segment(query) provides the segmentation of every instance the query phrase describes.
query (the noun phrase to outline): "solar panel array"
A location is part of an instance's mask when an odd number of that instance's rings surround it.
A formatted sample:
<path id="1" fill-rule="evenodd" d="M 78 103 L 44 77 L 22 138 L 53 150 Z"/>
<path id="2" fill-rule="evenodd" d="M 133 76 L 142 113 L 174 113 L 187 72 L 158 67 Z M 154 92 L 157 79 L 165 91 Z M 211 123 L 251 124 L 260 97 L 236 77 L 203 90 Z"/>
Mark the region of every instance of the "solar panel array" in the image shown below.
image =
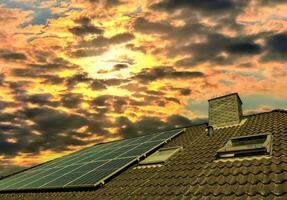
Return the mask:
<path id="1" fill-rule="evenodd" d="M 176 129 L 178 130 L 173 130 L 124 140 L 101 144 L 86 148 L 63 157 L 51 161 L 6 178 L 0 180 L 0 191 L 30 190 L 37 189 L 44 189 L 77 187 L 87 187 L 96 186 L 131 164 L 135 162 L 145 155 L 177 135 L 181 133 L 184 129 Z"/>

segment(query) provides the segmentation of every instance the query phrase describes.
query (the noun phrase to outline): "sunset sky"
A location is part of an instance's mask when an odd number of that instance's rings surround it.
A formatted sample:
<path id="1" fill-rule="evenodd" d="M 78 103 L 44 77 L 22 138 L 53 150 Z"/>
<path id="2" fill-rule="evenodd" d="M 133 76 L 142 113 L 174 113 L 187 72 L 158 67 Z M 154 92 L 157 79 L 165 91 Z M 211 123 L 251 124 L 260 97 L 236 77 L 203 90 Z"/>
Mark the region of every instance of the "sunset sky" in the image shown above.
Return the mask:
<path id="1" fill-rule="evenodd" d="M 237 91 L 244 102 L 243 108 L 245 114 L 268 111 L 276 108 L 287 109 L 287 5 L 286 0 L 93 0 L 0 0 L 0 121 L 0 174 L 4 174 L 18 169 L 46 161 L 92 144 L 146 134 L 159 130 L 203 122 L 207 120 L 207 99 Z"/>

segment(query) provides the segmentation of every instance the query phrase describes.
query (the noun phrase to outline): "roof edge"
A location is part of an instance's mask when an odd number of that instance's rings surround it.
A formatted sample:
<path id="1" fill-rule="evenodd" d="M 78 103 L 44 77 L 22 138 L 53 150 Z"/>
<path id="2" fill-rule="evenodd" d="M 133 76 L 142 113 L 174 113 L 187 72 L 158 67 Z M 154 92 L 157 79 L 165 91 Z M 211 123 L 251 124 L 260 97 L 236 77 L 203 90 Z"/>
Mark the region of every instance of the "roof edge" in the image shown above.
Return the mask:
<path id="1" fill-rule="evenodd" d="M 255 113 L 244 115 L 243 116 L 243 117 L 247 117 L 261 114 L 265 114 L 275 112 L 283 113 L 287 114 L 287 110 L 285 109 L 274 109 L 270 111 L 268 111 Z"/>

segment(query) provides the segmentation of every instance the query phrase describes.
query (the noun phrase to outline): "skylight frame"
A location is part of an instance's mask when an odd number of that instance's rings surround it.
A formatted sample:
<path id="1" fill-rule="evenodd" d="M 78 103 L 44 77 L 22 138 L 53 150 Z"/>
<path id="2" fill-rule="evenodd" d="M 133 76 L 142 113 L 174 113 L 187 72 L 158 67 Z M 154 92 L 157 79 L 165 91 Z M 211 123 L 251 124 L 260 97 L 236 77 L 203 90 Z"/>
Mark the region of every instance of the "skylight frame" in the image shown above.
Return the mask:
<path id="1" fill-rule="evenodd" d="M 243 136 L 235 137 L 230 138 L 226 144 L 216 152 L 216 159 L 233 158 L 255 156 L 267 155 L 271 155 L 272 153 L 272 134 L 270 133 L 262 133 L 264 134 L 259 134 Z M 261 139 L 265 137 L 266 138 L 262 141 L 263 140 Z M 251 142 L 254 141 L 254 143 Z M 239 143 L 241 142 L 242 144 Z M 237 143 L 236 145 L 234 144 Z"/>
<path id="2" fill-rule="evenodd" d="M 172 147 L 162 148 L 158 150 L 141 161 L 139 163 L 140 166 L 149 165 L 162 164 L 169 160 L 171 157 L 179 151 L 183 149 L 183 147 L 181 146 L 174 146 L 176 147 Z M 167 155 L 160 155 L 160 153 L 165 152 L 167 152 L 170 151 Z"/>

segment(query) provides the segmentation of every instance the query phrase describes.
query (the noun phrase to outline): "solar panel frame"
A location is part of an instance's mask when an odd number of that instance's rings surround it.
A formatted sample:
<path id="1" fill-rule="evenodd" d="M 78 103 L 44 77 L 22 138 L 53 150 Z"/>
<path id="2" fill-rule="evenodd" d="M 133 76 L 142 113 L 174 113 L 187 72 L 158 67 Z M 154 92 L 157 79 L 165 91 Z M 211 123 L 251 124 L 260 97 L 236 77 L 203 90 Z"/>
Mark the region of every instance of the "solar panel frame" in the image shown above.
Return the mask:
<path id="1" fill-rule="evenodd" d="M 32 190 L 49 189 L 53 188 L 57 189 L 85 187 L 97 186 L 101 184 L 130 165 L 136 162 L 165 143 L 184 131 L 184 129 L 177 129 L 175 130 L 162 132 L 157 134 L 152 134 L 130 139 L 95 145 L 62 157 L 27 170 L 21 173 L 0 180 L 0 188 L 0 192 L 6 191 L 25 190 Z M 79 170 L 85 166 L 92 165 L 92 163 L 98 162 L 103 164 L 90 170 Z M 56 182 L 57 178 L 61 183 L 61 178 L 68 176 L 67 183 L 54 186 L 48 183 Z M 86 159 L 88 154 L 91 157 L 96 154 L 100 154 L 104 153 L 96 159 L 92 160 L 89 162 L 81 162 Z M 46 182 L 43 180 L 51 180 L 37 187 L 28 187 L 36 185 L 35 183 L 39 183 Z M 65 168 L 75 168 L 74 170 L 70 170 L 65 174 Z M 114 161 L 117 165 L 116 167 L 110 166 Z M 28 181 L 38 176 L 38 178 L 30 182 Z M 124 160 L 124 163 L 119 163 L 119 160 Z M 119 148 L 121 153 L 117 155 Z M 115 157 L 109 157 L 109 155 L 115 155 Z M 89 178 L 89 174 L 93 174 L 93 176 Z M 72 180 L 72 175 L 76 176 Z M 1 186 L 5 186 L 5 182 L 7 185 L 3 188 Z M 63 170 L 63 174 L 59 173 Z M 78 159 L 83 157 L 85 159 Z M 19 186 L 16 188 L 12 186 Z M 121 150 L 127 150 L 126 152 Z M 55 179 L 51 178 L 55 176 Z M 95 174 L 94 172 L 99 172 Z M 98 177 L 98 179 L 94 178 Z"/>

